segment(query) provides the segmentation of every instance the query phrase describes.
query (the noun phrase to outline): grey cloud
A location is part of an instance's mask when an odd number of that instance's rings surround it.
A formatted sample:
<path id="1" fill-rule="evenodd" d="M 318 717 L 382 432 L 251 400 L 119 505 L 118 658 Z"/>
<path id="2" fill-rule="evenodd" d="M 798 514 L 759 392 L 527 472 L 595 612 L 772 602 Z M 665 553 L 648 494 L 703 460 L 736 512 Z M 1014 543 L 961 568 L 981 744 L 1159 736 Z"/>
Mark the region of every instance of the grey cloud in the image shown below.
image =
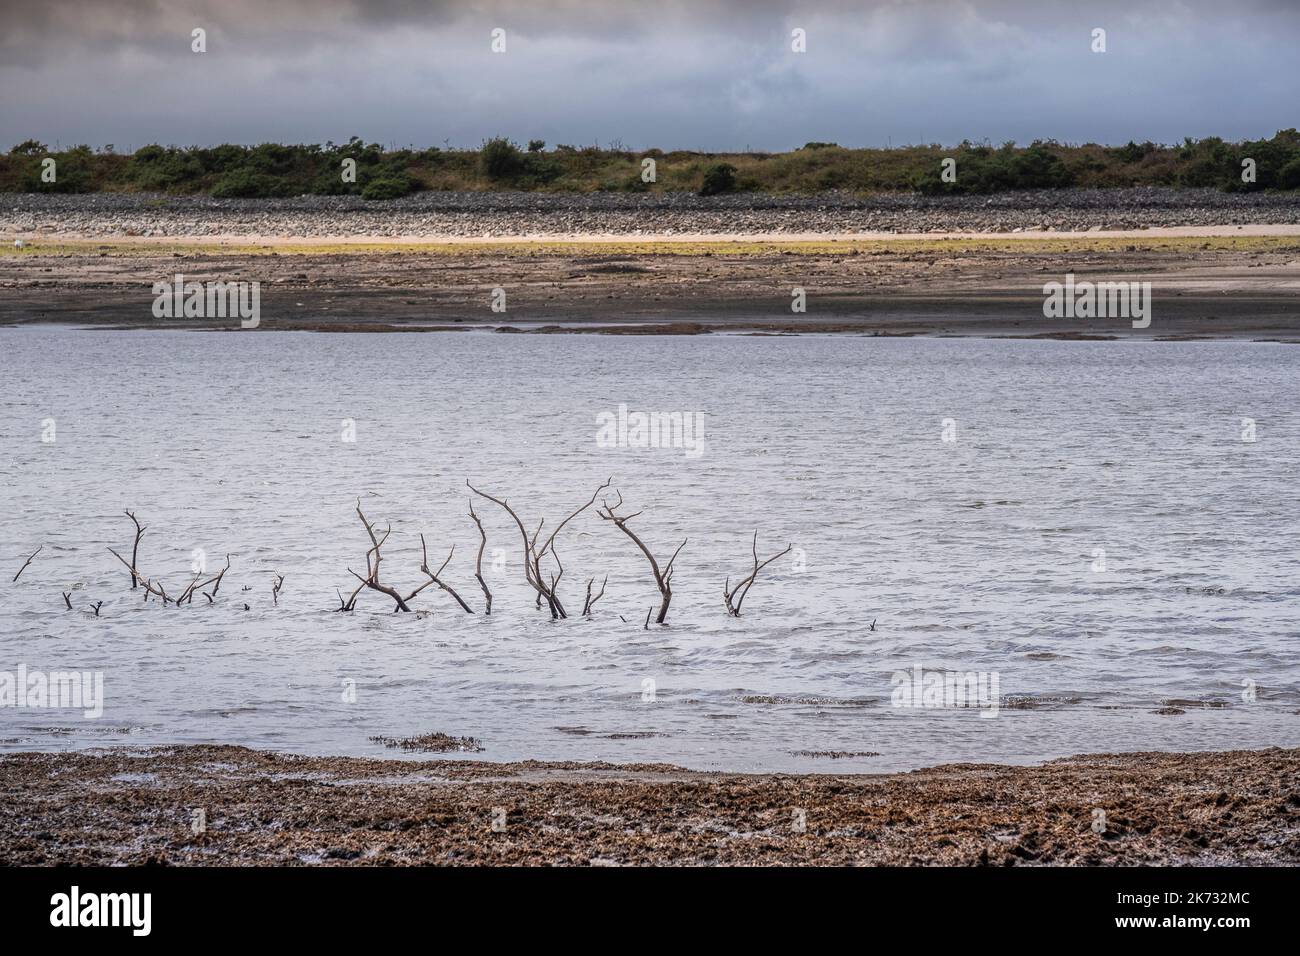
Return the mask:
<path id="1" fill-rule="evenodd" d="M 1185 135 L 1259 136 L 1296 123 L 1293 104 L 1300 100 L 1300 73 L 1291 66 L 1300 32 L 1300 4 L 1247 0 L 1228 5 L 1200 0 L 1092 3 L 947 0 L 848 2 L 844 0 L 702 0 L 422 2 L 415 0 L 182 0 L 53 0 L 0 6 L 0 146 L 33 136 L 49 141 L 104 143 L 337 140 L 353 133 L 385 143 L 473 143 L 498 133 L 568 142 L 620 139 L 633 146 L 786 148 L 816 138 L 857 145 L 957 139 L 1176 140 Z M 1108 29 L 1110 53 L 1092 56 L 1086 46 L 1094 25 Z M 495 25 L 508 29 L 509 54 L 492 56 L 487 33 Z M 196 25 L 209 30 L 209 54 L 191 55 L 188 32 Z M 808 29 L 808 53 L 789 53 L 789 29 Z"/>

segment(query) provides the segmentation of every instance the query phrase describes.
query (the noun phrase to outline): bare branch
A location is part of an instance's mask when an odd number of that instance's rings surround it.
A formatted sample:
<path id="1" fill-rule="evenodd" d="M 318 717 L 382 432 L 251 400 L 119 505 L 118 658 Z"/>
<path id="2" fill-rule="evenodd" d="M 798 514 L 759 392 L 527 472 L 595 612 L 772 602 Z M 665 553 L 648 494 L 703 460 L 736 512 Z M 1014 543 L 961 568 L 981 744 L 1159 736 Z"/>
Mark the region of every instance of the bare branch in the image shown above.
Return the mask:
<path id="1" fill-rule="evenodd" d="M 597 512 L 602 519 L 610 521 L 634 542 L 649 562 L 656 585 L 661 595 L 661 602 L 656 622 L 664 625 L 672 596 L 671 580 L 675 560 L 688 540 L 684 540 L 678 547 L 662 570 L 657 559 L 643 541 L 627 526 L 627 522 L 642 512 L 621 516 L 616 513 L 623 503 L 622 494 L 617 492 L 619 501 L 612 505 L 605 501 Z"/>
<path id="2" fill-rule="evenodd" d="M 442 572 L 450 562 L 454 552 L 455 545 L 453 544 L 446 559 L 436 572 L 430 571 L 427 560 L 427 550 L 423 533 L 420 537 L 423 557 L 421 569 L 430 579 L 430 583 L 435 584 L 453 597 L 466 613 L 474 613 L 471 609 L 455 590 L 441 579 Z M 413 592 L 412 596 L 419 591 Z"/>
<path id="3" fill-rule="evenodd" d="M 17 581 L 19 577 L 32 561 L 43 549 L 43 545 L 42 545 L 28 557 L 22 566 L 14 576 L 11 582 L 12 583 Z"/>
<path id="4" fill-rule="evenodd" d="M 482 560 L 487 541 L 487 537 L 481 521 L 475 512 L 471 501 L 469 507 L 469 513 L 478 528 L 481 538 L 480 545 L 477 555 L 475 576 L 485 596 L 485 615 L 490 616 L 492 605 L 492 595 L 482 575 Z"/>
<path id="5" fill-rule="evenodd" d="M 125 513 L 134 523 L 136 530 L 132 550 L 132 557 L 131 562 L 128 566 L 132 571 L 131 589 L 135 589 L 137 585 L 137 578 L 134 571 L 138 566 L 138 552 L 140 541 L 144 533 L 147 529 L 141 525 L 135 514 L 128 509 Z"/>
<path id="6" fill-rule="evenodd" d="M 731 589 L 729 576 L 724 587 L 724 599 L 728 614 L 734 617 L 739 617 L 744 600 L 761 570 L 779 558 L 792 551 L 792 544 L 780 552 L 773 555 L 760 563 L 757 551 L 757 530 L 755 530 L 752 541 L 753 569 L 745 578 L 741 579 L 735 587 Z"/>
<path id="7" fill-rule="evenodd" d="M 563 568 L 556 553 L 555 543 L 558 535 L 568 523 L 592 506 L 601 492 L 610 485 L 612 478 L 597 488 L 590 499 L 560 522 L 539 547 L 538 543 L 545 519 L 540 522 L 530 538 L 523 522 L 518 513 L 503 499 L 499 499 L 477 489 L 467 480 L 466 484 L 474 494 L 496 503 L 505 510 L 515 522 L 521 536 L 525 578 L 537 595 L 536 603 L 539 608 L 543 600 L 547 603 L 553 619 L 564 618 L 568 616 L 563 604 L 556 593 L 556 588 L 563 574 Z M 559 572 L 544 577 L 541 565 L 542 558 L 549 553 L 556 564 Z"/>
<path id="8" fill-rule="evenodd" d="M 592 593 L 592 587 L 594 583 L 594 577 L 589 579 L 586 590 L 586 597 L 582 613 L 585 616 L 589 616 L 596 603 L 604 594 L 608 578 L 609 577 L 605 576 L 600 590 L 593 598 Z"/>

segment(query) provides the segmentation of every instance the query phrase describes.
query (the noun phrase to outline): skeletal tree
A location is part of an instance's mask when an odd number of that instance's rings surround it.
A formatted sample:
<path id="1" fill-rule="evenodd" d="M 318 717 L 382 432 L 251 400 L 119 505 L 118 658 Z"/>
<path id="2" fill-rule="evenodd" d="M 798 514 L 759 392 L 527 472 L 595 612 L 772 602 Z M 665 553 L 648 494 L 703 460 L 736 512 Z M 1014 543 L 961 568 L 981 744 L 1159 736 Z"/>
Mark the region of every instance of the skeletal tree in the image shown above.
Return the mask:
<path id="1" fill-rule="evenodd" d="M 427 547 L 423 534 L 420 535 L 422 554 L 421 571 L 428 577 L 427 581 L 416 587 L 404 596 L 396 589 L 383 583 L 379 576 L 382 553 L 381 549 L 391 533 L 391 525 L 387 526 L 382 535 L 377 534 L 374 524 L 363 513 L 358 499 L 356 512 L 373 544 L 367 553 L 367 573 L 365 578 L 348 568 L 349 572 L 361 582 L 345 601 L 340 594 L 340 611 L 351 611 L 361 590 L 368 588 L 384 594 L 395 601 L 395 611 L 410 612 L 410 602 L 426 588 L 435 585 L 450 594 L 467 613 L 474 612 L 452 587 L 442 580 L 441 575 L 454 554 L 454 544 L 447 558 L 436 572 L 430 569 L 427 557 Z"/>
<path id="2" fill-rule="evenodd" d="M 661 568 L 660 564 L 646 544 L 627 526 L 628 522 L 643 512 L 638 512 L 628 515 L 618 515 L 616 511 L 623 506 L 623 497 L 618 492 L 618 501 L 612 506 L 605 500 L 596 512 L 602 519 L 610 521 L 636 544 L 649 562 L 656 583 L 661 595 L 661 601 L 655 623 L 661 624 L 665 623 L 672 596 L 671 582 L 675 561 L 688 539 L 683 540 L 666 564 Z"/>
<path id="3" fill-rule="evenodd" d="M 218 590 L 224 575 L 230 568 L 230 555 L 226 554 L 226 562 L 221 572 L 201 582 L 202 572 L 197 573 L 178 598 L 173 598 L 168 595 L 161 581 L 156 581 L 143 575 L 138 568 L 138 553 L 140 541 L 146 528 L 142 526 L 134 513 L 128 510 L 126 514 L 135 524 L 136 529 L 131 558 L 129 562 L 113 548 L 107 548 L 130 572 L 133 591 L 137 583 L 145 589 L 144 600 L 147 601 L 150 594 L 160 597 L 165 607 L 169 602 L 177 606 L 186 602 L 192 603 L 193 593 L 212 584 L 212 591 L 210 595 L 203 591 L 211 604 Z"/>
<path id="4" fill-rule="evenodd" d="M 140 541 L 144 533 L 147 529 L 141 525 L 135 514 L 131 510 L 126 510 L 125 513 L 134 523 L 136 530 L 133 544 L 131 561 L 128 567 L 132 572 L 131 585 L 131 589 L 135 590 L 137 586 L 137 577 L 134 570 L 138 565 L 138 552 Z"/>
<path id="5" fill-rule="evenodd" d="M 357 597 L 363 589 L 368 588 L 383 593 L 395 601 L 395 610 L 409 612 L 408 602 L 433 581 L 425 582 L 404 598 L 396 589 L 382 583 L 379 578 L 380 566 L 382 559 L 381 549 L 391 533 L 391 524 L 387 527 L 382 536 L 377 535 L 374 525 L 367 519 L 361 509 L 358 498 L 356 512 L 367 532 L 372 544 L 366 555 L 367 565 L 367 573 L 364 578 L 349 567 L 348 570 L 360 583 L 340 609 L 349 611 L 354 608 Z"/>
<path id="6" fill-rule="evenodd" d="M 760 563 L 756 549 L 757 535 L 756 529 L 752 538 L 753 570 L 733 588 L 730 585 L 730 580 L 728 576 L 724 589 L 725 604 L 729 615 L 735 617 L 739 617 L 744 599 L 762 569 L 774 561 L 788 553 L 792 550 L 792 544 L 780 552 L 773 555 Z"/>
<path id="7" fill-rule="evenodd" d="M 588 501 L 561 521 L 539 547 L 538 543 L 545 520 L 540 521 L 531 539 L 521 518 L 505 499 L 500 499 L 479 490 L 467 480 L 466 484 L 473 493 L 495 503 L 504 509 L 514 521 L 521 535 L 523 563 L 526 582 L 536 591 L 538 607 L 543 600 L 547 603 L 553 619 L 567 618 L 567 612 L 555 591 L 564 572 L 555 549 L 555 541 L 561 530 L 571 521 L 594 504 L 600 493 L 610 485 L 612 477 L 598 487 Z M 559 572 L 543 573 L 542 560 L 549 553 Z"/>
<path id="8" fill-rule="evenodd" d="M 450 562 L 454 553 L 455 544 L 453 544 L 446 559 L 436 573 L 429 569 L 427 558 L 427 550 L 423 533 L 420 537 L 422 548 L 422 557 L 421 571 L 430 578 L 430 583 L 436 584 L 439 588 L 451 595 L 466 613 L 474 613 L 471 609 L 455 590 L 441 579 L 442 572 Z"/>
<path id="9" fill-rule="evenodd" d="M 583 616 L 589 616 L 597 601 L 603 596 L 607 582 L 608 576 L 606 575 L 603 581 L 599 592 L 593 598 L 592 593 L 592 589 L 594 582 L 594 577 L 589 579 L 586 590 L 586 596 L 582 613 Z"/>
<path id="10" fill-rule="evenodd" d="M 487 541 L 487 537 L 481 521 L 475 511 L 471 500 L 469 507 L 469 512 L 479 531 L 481 539 L 477 555 L 475 576 L 484 594 L 485 600 L 485 615 L 490 616 L 492 607 L 492 594 L 485 581 L 482 574 L 482 560 Z"/>

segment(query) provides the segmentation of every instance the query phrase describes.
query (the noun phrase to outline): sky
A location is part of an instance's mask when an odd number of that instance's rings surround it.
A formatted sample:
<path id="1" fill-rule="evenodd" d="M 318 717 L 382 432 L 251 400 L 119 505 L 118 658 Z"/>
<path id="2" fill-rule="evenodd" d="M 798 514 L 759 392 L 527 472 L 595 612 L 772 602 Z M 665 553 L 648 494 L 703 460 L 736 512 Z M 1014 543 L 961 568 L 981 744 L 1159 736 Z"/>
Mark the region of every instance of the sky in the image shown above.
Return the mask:
<path id="1" fill-rule="evenodd" d="M 126 151 L 142 145 L 343 141 L 353 135 L 388 146 L 474 146 L 495 135 L 568 144 L 721 151 L 791 149 L 813 140 L 861 147 L 970 141 L 1181 142 L 1184 137 L 1259 138 L 1300 122 L 1300 0 L 1098 0 L 1089 3 L 1048 0 L 652 0 L 492 0 L 460 2 L 413 0 L 0 0 L 0 149 L 33 137 L 52 146 L 83 143 Z M 191 51 L 195 28 L 206 30 L 206 53 Z M 1092 52 L 1094 29 L 1105 29 L 1106 53 Z M 806 35 L 806 53 L 791 50 L 795 29 Z M 504 30 L 505 52 L 493 52 L 493 30 Z"/>

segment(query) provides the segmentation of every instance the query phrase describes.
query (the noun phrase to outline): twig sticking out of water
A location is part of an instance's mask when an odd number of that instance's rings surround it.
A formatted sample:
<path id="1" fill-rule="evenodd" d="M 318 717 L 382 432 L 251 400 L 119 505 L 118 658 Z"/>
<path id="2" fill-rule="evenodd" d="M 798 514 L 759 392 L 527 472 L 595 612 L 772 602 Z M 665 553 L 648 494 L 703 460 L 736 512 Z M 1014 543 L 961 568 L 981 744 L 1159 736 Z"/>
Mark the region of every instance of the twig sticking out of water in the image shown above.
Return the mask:
<path id="1" fill-rule="evenodd" d="M 131 572 L 131 580 L 130 585 L 132 590 L 136 590 L 138 577 L 135 571 L 138 565 L 138 552 L 140 540 L 147 529 L 141 525 L 135 514 L 128 509 L 125 513 L 135 525 L 136 531 L 133 544 L 131 561 L 128 567 Z"/>
<path id="2" fill-rule="evenodd" d="M 372 547 L 366 552 L 367 572 L 365 578 L 348 568 L 349 572 L 361 582 L 344 605 L 343 610 L 353 610 L 356 599 L 362 589 L 367 588 L 383 593 L 395 601 L 395 610 L 409 612 L 408 602 L 433 581 L 427 582 L 404 597 L 396 590 L 380 581 L 379 574 L 382 557 L 381 552 L 382 547 L 391 533 L 391 524 L 381 536 L 377 534 L 374 526 L 365 516 L 360 507 L 360 503 L 358 498 L 356 513 L 363 524 L 372 543 Z"/>
<path id="3" fill-rule="evenodd" d="M 500 499 L 479 490 L 467 480 L 466 484 L 474 494 L 493 502 L 503 508 L 515 522 L 521 535 L 524 570 L 527 583 L 536 592 L 538 606 L 545 600 L 553 619 L 567 618 L 567 613 L 555 590 L 564 571 L 555 550 L 555 542 L 558 535 L 568 523 L 593 505 L 600 493 L 610 485 L 612 478 L 597 488 L 589 500 L 558 524 L 539 548 L 538 543 L 545 520 L 540 521 L 530 540 L 521 518 L 505 499 Z M 542 568 L 542 560 L 549 552 L 559 572 L 544 574 Z"/>
<path id="4" fill-rule="evenodd" d="M 724 587 L 724 595 L 727 611 L 730 616 L 739 617 L 741 612 L 741 607 L 746 596 L 761 570 L 774 561 L 788 553 L 792 550 L 792 545 L 780 552 L 768 558 L 760 563 L 756 549 L 757 535 L 756 529 L 752 539 L 753 569 L 749 575 L 739 581 L 735 588 L 731 588 L 729 576 Z"/>
<path id="5" fill-rule="evenodd" d="M 617 514 L 618 509 L 622 507 L 623 501 L 621 494 L 616 492 L 619 500 L 611 506 L 606 500 L 596 512 L 601 518 L 610 521 L 634 542 L 649 562 L 655 582 L 661 594 L 661 602 L 656 620 L 659 625 L 665 623 L 672 596 L 671 582 L 675 560 L 689 539 L 684 539 L 662 569 L 651 551 L 635 533 L 627 527 L 627 522 L 638 516 L 641 512 L 623 516 Z"/>
<path id="6" fill-rule="evenodd" d="M 427 550 L 423 533 L 420 537 L 422 548 L 422 558 L 421 571 L 429 577 L 431 582 L 451 595 L 466 613 L 474 613 L 471 609 L 455 590 L 441 579 L 441 574 L 451 560 L 454 553 L 455 545 L 453 544 L 446 559 L 436 572 L 430 571 L 427 559 Z"/>
<path id="7" fill-rule="evenodd" d="M 603 596 L 607 582 L 608 576 L 606 575 L 602 582 L 601 590 L 592 598 L 592 587 L 594 583 L 594 577 L 589 580 L 586 590 L 586 597 L 582 614 L 585 616 L 589 616 L 597 601 Z"/>
<path id="8" fill-rule="evenodd" d="M 140 541 L 146 528 L 142 526 L 134 513 L 128 510 L 126 514 L 137 527 L 132 550 L 132 558 L 129 562 L 113 548 L 107 548 L 130 572 L 133 591 L 137 583 L 144 587 L 145 591 L 144 599 L 147 603 L 150 594 L 154 594 L 162 600 L 164 607 L 170 602 L 177 606 L 186 602 L 192 603 L 193 594 L 211 585 L 212 589 L 209 601 L 217 594 L 224 575 L 230 569 L 230 554 L 226 555 L 225 565 L 219 573 L 201 582 L 202 573 L 196 574 L 179 596 L 173 599 L 166 592 L 162 584 L 144 576 L 138 569 L 138 550 Z"/>
<path id="9" fill-rule="evenodd" d="M 12 583 L 17 581 L 19 577 L 31 563 L 35 556 L 37 556 L 43 548 L 43 544 L 28 557 L 22 566 L 14 576 L 11 582 Z"/>
<path id="10" fill-rule="evenodd" d="M 474 510 L 472 500 L 469 505 L 469 512 L 479 531 L 481 540 L 477 555 L 475 576 L 485 596 L 485 615 L 490 617 L 492 606 L 492 594 L 485 581 L 482 574 L 482 560 L 487 541 L 486 533 L 479 518 Z"/>
<path id="11" fill-rule="evenodd" d="M 273 598 L 273 604 L 278 607 L 278 594 L 279 594 L 284 582 L 284 576 L 282 575 L 276 574 L 276 580 L 273 584 L 272 588 Z"/>
<path id="12" fill-rule="evenodd" d="M 61 592 L 66 606 L 68 610 L 72 610 L 72 605 L 70 600 L 71 592 Z"/>

